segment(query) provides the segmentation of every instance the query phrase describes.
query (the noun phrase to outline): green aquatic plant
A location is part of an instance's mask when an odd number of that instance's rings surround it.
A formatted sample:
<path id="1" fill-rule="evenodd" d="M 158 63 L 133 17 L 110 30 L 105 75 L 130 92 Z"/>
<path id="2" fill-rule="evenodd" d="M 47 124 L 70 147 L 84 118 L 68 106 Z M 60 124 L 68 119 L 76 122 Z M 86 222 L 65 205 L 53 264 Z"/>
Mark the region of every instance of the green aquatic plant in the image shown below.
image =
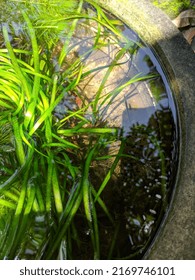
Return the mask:
<path id="1" fill-rule="evenodd" d="M 141 73 L 122 83 L 107 92 L 103 91 L 114 68 L 127 62 L 120 60 L 127 54 L 131 56 L 136 51 L 137 43 L 131 41 L 122 34 L 120 27 L 120 22 L 111 18 L 98 6 L 91 1 L 61 1 L 45 1 L 10 1 L 16 5 L 19 15 L 19 21 L 23 29 L 17 38 L 16 34 L 10 37 L 11 28 L 6 23 L 2 22 L 3 45 L 0 51 L 0 202 L 1 209 L 0 220 L 0 259 L 28 258 L 41 259 L 68 259 L 75 258 L 75 251 L 82 251 L 87 244 L 86 250 L 90 258 L 98 259 L 106 256 L 102 249 L 101 240 L 103 233 L 101 226 L 102 216 L 106 220 L 110 234 L 106 250 L 109 258 L 113 257 L 119 228 L 119 224 L 104 197 L 109 184 L 112 181 L 118 165 L 122 158 L 132 156 L 124 153 L 125 141 L 121 128 L 109 125 L 102 117 L 102 109 L 108 108 L 122 91 L 131 84 L 154 78 L 156 74 L 145 75 Z M 118 50 L 112 61 L 102 66 L 96 66 L 91 70 L 86 69 L 85 59 L 96 49 L 118 45 Z M 76 30 L 81 27 L 87 28 L 93 24 L 94 44 L 89 46 L 78 57 L 73 51 L 75 42 L 74 37 Z M 95 98 L 87 98 L 82 94 L 80 86 L 88 78 L 97 74 L 100 70 L 104 70 L 104 76 L 97 90 Z M 100 176 L 92 180 L 95 166 L 106 166 Z M 111 153 L 109 148 L 115 143 L 119 146 Z M 110 32 L 110 42 L 104 40 Z M 83 234 L 87 231 L 84 238 L 88 241 L 83 241 Z M 23 46 L 24 38 L 27 42 Z"/>

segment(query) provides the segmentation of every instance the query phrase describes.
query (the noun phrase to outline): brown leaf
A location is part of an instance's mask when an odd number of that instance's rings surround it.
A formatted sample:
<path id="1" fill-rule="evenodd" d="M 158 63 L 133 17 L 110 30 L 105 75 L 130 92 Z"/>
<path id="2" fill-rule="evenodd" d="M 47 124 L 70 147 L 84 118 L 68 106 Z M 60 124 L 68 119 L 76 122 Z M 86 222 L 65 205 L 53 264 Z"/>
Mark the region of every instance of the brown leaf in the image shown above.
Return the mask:
<path id="1" fill-rule="evenodd" d="M 192 40 L 195 36 L 195 27 L 191 27 L 193 28 L 189 28 L 189 29 L 182 32 L 184 36 L 190 45 L 192 42 Z"/>
<path id="2" fill-rule="evenodd" d="M 193 9 L 189 9 L 187 10 L 186 10 L 180 13 L 178 17 L 177 17 L 173 20 L 171 21 L 179 28 L 181 28 L 189 26 L 195 26 L 195 10 Z"/>

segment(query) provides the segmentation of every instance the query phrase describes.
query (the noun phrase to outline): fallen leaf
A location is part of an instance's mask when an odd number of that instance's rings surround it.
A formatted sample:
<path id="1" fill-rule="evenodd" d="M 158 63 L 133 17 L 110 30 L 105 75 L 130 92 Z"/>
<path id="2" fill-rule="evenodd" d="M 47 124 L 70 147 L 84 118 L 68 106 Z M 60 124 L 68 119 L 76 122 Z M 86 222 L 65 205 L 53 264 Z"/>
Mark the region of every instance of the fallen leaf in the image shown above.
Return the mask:
<path id="1" fill-rule="evenodd" d="M 189 26 L 195 26 L 195 10 L 193 9 L 189 9 L 187 10 L 186 10 L 182 12 L 173 20 L 171 21 L 179 28 L 183 28 Z"/>
<path id="2" fill-rule="evenodd" d="M 194 39 L 195 33 L 195 27 L 192 27 L 182 32 L 183 34 L 183 35 L 190 45 L 192 42 L 193 37 Z"/>

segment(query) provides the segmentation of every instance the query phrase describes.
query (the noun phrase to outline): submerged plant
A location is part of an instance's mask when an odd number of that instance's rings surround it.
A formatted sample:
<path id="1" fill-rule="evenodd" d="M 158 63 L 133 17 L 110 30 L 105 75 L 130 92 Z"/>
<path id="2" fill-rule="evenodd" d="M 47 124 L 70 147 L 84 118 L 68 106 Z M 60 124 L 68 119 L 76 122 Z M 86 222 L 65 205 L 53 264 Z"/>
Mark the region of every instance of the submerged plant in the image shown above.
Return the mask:
<path id="1" fill-rule="evenodd" d="M 10 1 L 16 4 L 19 12 L 19 23 L 22 27 L 22 31 L 10 37 L 12 27 L 2 22 L 3 43 L 0 53 L 0 206 L 3 211 L 0 215 L 0 259 L 28 258 L 39 259 L 60 259 L 83 258 L 83 252 L 87 251 L 87 256 L 94 259 L 120 257 L 116 242 L 120 226 L 116 212 L 109 204 L 107 197 L 112 191 L 121 192 L 108 187 L 114 184 L 117 170 L 122 159 L 131 158 L 138 161 L 137 155 L 125 154 L 125 148 L 126 142 L 122 127 L 112 124 L 105 118 L 114 102 L 129 85 L 157 77 L 155 73 L 144 75 L 142 73 L 109 87 L 110 77 L 115 67 L 122 65 L 129 64 L 138 47 L 138 43 L 132 42 L 121 33 L 120 22 L 108 15 L 92 1 L 60 1 L 40 1 Z M 89 68 L 87 63 L 95 50 L 101 49 L 114 49 L 113 58 Z M 104 73 L 95 93 L 85 94 L 86 86 L 99 72 Z M 77 36 L 79 30 L 91 30 L 87 38 Z M 106 247 L 102 247 L 105 231 L 108 237 Z"/>

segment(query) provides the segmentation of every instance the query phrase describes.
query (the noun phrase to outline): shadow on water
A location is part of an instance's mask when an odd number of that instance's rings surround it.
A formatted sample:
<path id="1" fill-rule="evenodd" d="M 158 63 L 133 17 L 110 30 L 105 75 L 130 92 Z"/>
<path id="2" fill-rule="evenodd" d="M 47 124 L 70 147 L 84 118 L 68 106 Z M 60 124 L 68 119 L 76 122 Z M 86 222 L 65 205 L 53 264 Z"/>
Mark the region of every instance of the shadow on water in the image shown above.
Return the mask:
<path id="1" fill-rule="evenodd" d="M 178 155 L 177 138 L 174 119 L 169 109 L 158 110 L 154 112 L 154 107 L 151 108 L 130 110 L 123 112 L 123 120 L 125 126 L 127 117 L 131 119 L 131 128 L 129 132 L 126 136 L 124 153 L 130 157 L 123 157 L 121 161 L 121 173 L 120 202 L 123 206 L 121 210 L 123 214 L 123 222 L 121 225 L 124 236 L 118 240 L 119 245 L 123 250 L 123 256 L 128 256 L 128 252 L 136 251 L 136 255 L 131 254 L 135 258 L 140 258 L 146 247 L 153 237 L 166 211 L 171 198 L 172 190 L 174 183 L 177 165 Z"/>

